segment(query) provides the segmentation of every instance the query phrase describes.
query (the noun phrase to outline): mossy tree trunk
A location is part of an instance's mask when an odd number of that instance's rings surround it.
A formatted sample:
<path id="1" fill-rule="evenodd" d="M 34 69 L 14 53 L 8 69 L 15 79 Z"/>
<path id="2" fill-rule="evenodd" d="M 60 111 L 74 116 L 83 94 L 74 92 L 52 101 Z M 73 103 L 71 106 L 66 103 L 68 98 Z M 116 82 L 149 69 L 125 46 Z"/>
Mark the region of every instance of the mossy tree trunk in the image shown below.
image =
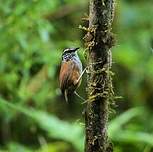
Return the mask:
<path id="1" fill-rule="evenodd" d="M 85 152 L 112 152 L 113 148 L 108 139 L 107 132 L 107 123 L 108 119 L 109 107 L 110 102 L 112 102 L 113 94 L 110 69 L 111 67 L 111 53 L 110 48 L 112 47 L 114 39 L 111 33 L 111 27 L 114 14 L 114 0 L 90 0 L 89 15 L 89 26 L 87 29 L 88 32 L 85 36 L 85 43 L 87 47 L 88 51 L 88 59 L 87 80 L 88 84 L 87 88 L 88 96 L 87 105 L 87 109 L 85 115 L 86 131 L 86 135 Z"/>

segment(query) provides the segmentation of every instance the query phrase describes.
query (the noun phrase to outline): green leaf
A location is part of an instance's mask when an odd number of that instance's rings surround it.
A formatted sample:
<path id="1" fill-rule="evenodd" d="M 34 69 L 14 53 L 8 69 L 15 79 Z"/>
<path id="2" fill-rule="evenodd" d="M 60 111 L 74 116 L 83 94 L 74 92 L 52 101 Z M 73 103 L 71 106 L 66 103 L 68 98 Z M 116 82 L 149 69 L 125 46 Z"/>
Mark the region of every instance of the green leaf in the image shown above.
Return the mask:
<path id="1" fill-rule="evenodd" d="M 48 113 L 30 108 L 28 107 L 22 107 L 16 104 L 13 104 L 2 99 L 0 99 L 0 106 L 3 105 L 3 106 L 5 105 L 16 111 L 17 111 L 21 112 L 27 116 L 32 118 L 38 125 L 41 128 L 47 132 L 49 137 L 57 139 L 60 139 L 68 142 L 72 144 L 77 150 L 81 152 L 82 151 L 84 142 L 83 141 L 83 128 L 79 125 L 75 123 L 72 124 L 58 119 L 56 116 L 50 115 Z"/>

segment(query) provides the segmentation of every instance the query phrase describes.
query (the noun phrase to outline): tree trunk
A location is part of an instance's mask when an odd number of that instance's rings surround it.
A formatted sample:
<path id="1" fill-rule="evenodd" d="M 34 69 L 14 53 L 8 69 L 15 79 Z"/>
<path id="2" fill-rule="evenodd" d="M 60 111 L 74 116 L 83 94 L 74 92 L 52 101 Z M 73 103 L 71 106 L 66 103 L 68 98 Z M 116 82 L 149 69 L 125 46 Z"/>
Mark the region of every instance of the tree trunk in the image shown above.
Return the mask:
<path id="1" fill-rule="evenodd" d="M 86 30 L 88 31 L 84 38 L 85 40 L 88 51 L 88 56 L 87 81 L 88 82 L 87 89 L 88 96 L 86 114 L 85 112 L 86 134 L 85 152 L 112 152 L 113 150 L 112 145 L 107 136 L 107 125 L 109 109 L 110 102 L 112 102 L 113 96 L 112 84 L 110 68 L 111 68 L 111 53 L 110 49 L 113 45 L 114 39 L 111 33 L 111 26 L 114 14 L 114 0 L 90 0 L 89 17 L 89 28 Z"/>

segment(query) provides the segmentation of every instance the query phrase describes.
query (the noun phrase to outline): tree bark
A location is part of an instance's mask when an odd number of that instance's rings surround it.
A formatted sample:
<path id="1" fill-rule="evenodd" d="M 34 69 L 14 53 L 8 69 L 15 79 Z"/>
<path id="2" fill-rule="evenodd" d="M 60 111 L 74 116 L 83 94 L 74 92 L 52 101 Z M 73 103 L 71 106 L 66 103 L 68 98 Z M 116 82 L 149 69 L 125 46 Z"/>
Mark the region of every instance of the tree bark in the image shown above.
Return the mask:
<path id="1" fill-rule="evenodd" d="M 87 89 L 88 97 L 87 104 L 87 108 L 85 113 L 86 135 L 85 148 L 85 152 L 112 152 L 113 148 L 111 143 L 108 139 L 107 132 L 107 125 L 109 109 L 110 102 L 112 102 L 113 97 L 113 93 L 111 75 L 110 69 L 111 67 L 111 53 L 110 49 L 114 43 L 114 39 L 111 32 L 111 27 L 113 19 L 114 13 L 114 0 L 90 0 L 89 15 L 89 26 L 87 29 L 87 33 L 84 38 L 87 49 L 88 50 L 87 55 L 88 64 L 87 73 L 87 83 L 88 81 Z"/>

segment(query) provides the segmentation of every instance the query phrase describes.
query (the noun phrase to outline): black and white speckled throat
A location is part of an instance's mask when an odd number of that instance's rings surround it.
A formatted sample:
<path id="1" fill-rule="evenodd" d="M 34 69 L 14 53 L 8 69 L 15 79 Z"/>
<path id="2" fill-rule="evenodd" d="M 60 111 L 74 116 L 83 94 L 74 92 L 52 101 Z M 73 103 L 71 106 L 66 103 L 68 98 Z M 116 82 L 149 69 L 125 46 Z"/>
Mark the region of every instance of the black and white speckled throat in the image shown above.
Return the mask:
<path id="1" fill-rule="evenodd" d="M 76 54 L 74 53 L 66 53 L 68 54 L 64 54 L 62 57 L 62 61 L 66 61 L 66 62 L 70 60 L 74 60 L 72 59 L 76 57 Z"/>

